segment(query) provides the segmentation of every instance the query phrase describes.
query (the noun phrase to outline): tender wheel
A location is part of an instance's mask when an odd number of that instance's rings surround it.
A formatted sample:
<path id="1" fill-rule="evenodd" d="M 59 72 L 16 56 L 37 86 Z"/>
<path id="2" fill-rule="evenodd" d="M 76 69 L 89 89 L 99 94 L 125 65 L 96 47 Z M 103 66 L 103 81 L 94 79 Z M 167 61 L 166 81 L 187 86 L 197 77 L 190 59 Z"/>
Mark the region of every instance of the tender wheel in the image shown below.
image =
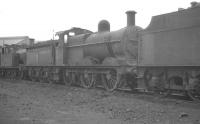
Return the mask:
<path id="1" fill-rule="evenodd" d="M 187 95 L 194 101 L 200 102 L 200 75 L 196 76 L 196 78 L 198 80 L 194 80 L 192 84 L 190 85 L 192 86 L 190 90 L 189 88 L 187 91 Z"/>
<path id="2" fill-rule="evenodd" d="M 92 73 L 85 73 L 81 75 L 81 83 L 84 88 L 91 88 L 93 86 L 94 82 L 94 74 Z"/>
<path id="3" fill-rule="evenodd" d="M 18 71 L 17 78 L 21 80 L 24 79 L 24 71 Z"/>
<path id="4" fill-rule="evenodd" d="M 103 74 L 102 77 L 103 75 L 102 79 L 103 77 L 103 82 L 104 86 L 107 91 L 112 91 L 116 89 L 118 85 L 119 81 L 119 76 L 118 76 L 116 71 L 111 71 L 107 74 Z"/>
<path id="5" fill-rule="evenodd" d="M 39 81 L 42 83 L 47 83 L 48 82 L 48 78 L 47 80 L 48 76 L 48 72 L 47 72 L 43 70 L 41 70 L 40 73 Z"/>
<path id="6" fill-rule="evenodd" d="M 9 69 L 6 74 L 6 78 L 9 79 L 13 78 L 12 77 L 12 73 Z"/>
<path id="7" fill-rule="evenodd" d="M 11 75 L 11 79 L 15 79 L 17 77 L 17 73 L 14 69 L 14 71 L 12 71 Z"/>
<path id="8" fill-rule="evenodd" d="M 81 74 L 76 72 L 74 72 L 73 74 L 72 72 L 72 77 L 73 85 L 80 86 L 81 86 L 81 81 L 80 80 Z"/>
<path id="9" fill-rule="evenodd" d="M 34 70 L 29 70 L 29 77 L 31 81 L 36 81 L 34 77 L 34 73 L 35 75 Z"/>
<path id="10" fill-rule="evenodd" d="M 150 73 L 148 73 L 148 71 L 144 73 L 144 81 L 146 89 L 146 90 L 151 91 L 152 89 L 149 84 L 149 83 L 152 78 L 152 74 Z"/>
<path id="11" fill-rule="evenodd" d="M 93 86 L 91 87 L 95 88 L 99 86 L 102 86 L 102 78 L 101 74 L 93 74 L 93 78 L 94 82 L 93 80 Z"/>
<path id="12" fill-rule="evenodd" d="M 68 72 L 65 71 L 63 74 L 63 80 L 65 85 L 70 86 L 73 84 L 73 78 L 72 80 L 73 76 L 72 78 L 72 73 Z"/>
<path id="13" fill-rule="evenodd" d="M 36 71 L 35 70 L 31 70 L 31 74 L 30 77 L 31 81 L 36 82 L 37 80 Z"/>
<path id="14" fill-rule="evenodd" d="M 52 69 L 50 69 L 49 68 L 48 73 L 47 81 L 50 85 L 55 83 L 55 81 L 53 79 L 54 74 Z"/>
<path id="15" fill-rule="evenodd" d="M 3 78 L 4 76 L 4 70 L 0 70 L 0 77 Z"/>

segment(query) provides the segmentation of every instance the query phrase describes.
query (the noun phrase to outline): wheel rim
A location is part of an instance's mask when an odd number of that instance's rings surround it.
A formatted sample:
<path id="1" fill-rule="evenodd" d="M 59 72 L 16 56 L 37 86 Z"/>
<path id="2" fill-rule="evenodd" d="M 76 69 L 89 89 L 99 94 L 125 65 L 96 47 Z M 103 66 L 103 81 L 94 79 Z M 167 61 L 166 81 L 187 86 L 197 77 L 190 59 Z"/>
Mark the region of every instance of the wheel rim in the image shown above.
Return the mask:
<path id="1" fill-rule="evenodd" d="M 82 74 L 81 77 L 81 83 L 83 87 L 87 88 L 91 88 L 93 86 L 94 82 L 94 77 L 92 73 L 85 73 L 87 74 Z"/>
<path id="2" fill-rule="evenodd" d="M 107 91 L 112 91 L 116 89 L 118 85 L 119 81 L 117 80 L 119 79 L 116 72 L 114 71 L 110 71 L 108 74 L 103 76 L 103 82 L 104 86 Z"/>
<path id="3" fill-rule="evenodd" d="M 73 82 L 72 78 L 72 74 L 70 72 L 66 72 L 63 74 L 64 80 L 64 84 L 67 86 L 71 86 Z"/>

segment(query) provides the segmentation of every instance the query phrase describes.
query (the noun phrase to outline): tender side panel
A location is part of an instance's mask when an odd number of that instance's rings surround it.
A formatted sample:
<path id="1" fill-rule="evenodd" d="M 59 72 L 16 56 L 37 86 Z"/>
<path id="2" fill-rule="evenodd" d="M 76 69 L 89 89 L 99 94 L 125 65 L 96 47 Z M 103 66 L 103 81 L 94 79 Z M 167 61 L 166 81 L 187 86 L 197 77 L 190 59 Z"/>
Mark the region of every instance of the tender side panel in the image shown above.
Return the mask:
<path id="1" fill-rule="evenodd" d="M 38 62 L 38 53 L 37 55 L 36 51 L 32 50 L 28 50 L 27 55 L 27 63 L 25 64 L 30 65 L 36 65 Z"/>
<path id="2" fill-rule="evenodd" d="M 64 56 L 63 52 L 64 48 L 62 47 L 58 47 L 54 48 L 56 49 L 56 54 L 55 55 L 56 61 L 56 65 L 63 65 L 64 63 L 64 61 L 63 54 Z"/>
<path id="3" fill-rule="evenodd" d="M 38 59 L 39 65 L 52 65 L 53 63 L 53 58 L 52 54 L 53 50 L 52 52 L 52 47 L 45 47 L 38 49 L 39 53 L 38 51 L 38 55 L 39 61 Z"/>
<path id="4" fill-rule="evenodd" d="M 145 31 L 141 33 L 142 37 L 140 45 L 140 56 L 139 61 L 140 65 L 147 66 L 176 66 L 174 65 L 183 66 L 199 66 L 200 64 L 200 55 L 199 57 L 200 49 L 200 10 L 198 7 L 197 9 L 185 10 L 185 14 L 182 11 L 182 17 L 179 12 L 170 14 L 169 15 L 161 15 L 160 19 L 161 23 L 166 26 L 160 26 L 160 28 L 156 29 L 156 27 L 152 28 L 150 27 Z M 173 22 L 181 21 L 180 22 L 185 25 L 176 25 L 173 29 L 172 26 L 169 30 L 170 25 L 167 22 L 173 23 L 171 22 L 175 21 Z M 190 17 L 192 18 L 191 23 L 187 18 L 186 21 L 182 21 L 180 20 L 184 20 L 184 16 L 185 17 L 189 18 Z M 154 26 L 153 24 L 149 26 Z M 188 12 L 188 11 L 192 11 L 193 12 Z M 186 15 L 187 14 L 192 14 L 190 15 Z M 158 19 L 157 22 L 159 22 Z M 153 30 L 148 30 L 151 29 Z"/>
<path id="5" fill-rule="evenodd" d="M 16 66 L 20 63 L 19 62 L 18 54 L 12 53 L 5 53 L 7 54 L 2 54 L 1 57 L 1 66 Z"/>
<path id="6" fill-rule="evenodd" d="M 47 46 L 43 47 L 40 47 L 32 49 L 29 49 L 27 53 L 27 65 L 32 66 L 41 66 L 50 65 L 54 65 L 55 57 L 54 58 L 55 54 L 54 53 L 55 51 L 53 46 Z"/>

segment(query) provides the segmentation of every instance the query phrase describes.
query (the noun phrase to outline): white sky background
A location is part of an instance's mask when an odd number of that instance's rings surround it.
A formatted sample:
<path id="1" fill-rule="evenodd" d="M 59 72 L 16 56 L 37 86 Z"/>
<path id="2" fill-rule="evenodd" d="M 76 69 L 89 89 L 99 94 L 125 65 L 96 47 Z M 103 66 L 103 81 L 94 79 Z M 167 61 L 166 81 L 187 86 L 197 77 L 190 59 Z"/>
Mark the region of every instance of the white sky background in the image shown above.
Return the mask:
<path id="1" fill-rule="evenodd" d="M 0 0 L 0 37 L 11 36 L 24 36 L 26 35 L 37 40 L 47 40 L 52 39 L 53 35 L 53 30 L 55 32 L 59 31 L 66 30 L 72 27 L 79 27 L 87 29 L 95 32 L 97 29 L 98 22 L 103 19 L 105 19 L 109 21 L 111 25 L 111 30 L 116 30 L 122 28 L 126 26 L 126 16 L 125 12 L 128 10 L 133 10 L 137 11 L 136 20 L 136 25 L 146 28 L 150 22 L 152 16 L 171 12 L 176 11 L 181 7 L 186 8 L 190 6 L 191 0 Z"/>

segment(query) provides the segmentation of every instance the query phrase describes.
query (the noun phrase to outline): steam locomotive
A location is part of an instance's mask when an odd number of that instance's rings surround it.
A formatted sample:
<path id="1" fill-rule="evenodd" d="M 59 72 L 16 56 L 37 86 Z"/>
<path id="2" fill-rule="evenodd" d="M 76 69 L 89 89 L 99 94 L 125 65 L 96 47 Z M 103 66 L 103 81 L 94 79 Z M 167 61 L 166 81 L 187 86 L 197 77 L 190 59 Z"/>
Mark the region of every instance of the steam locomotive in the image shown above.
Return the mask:
<path id="1" fill-rule="evenodd" d="M 127 11 L 127 26 L 117 31 L 110 31 L 110 25 L 108 21 L 104 20 L 100 21 L 98 25 L 98 32 L 93 32 L 85 29 L 74 27 L 68 30 L 57 32 L 56 35 L 60 38 L 57 40 L 52 40 L 27 46 L 26 48 L 19 47 L 11 52 L 1 54 L 1 63 L 6 60 L 10 62 L 6 65 L 1 64 L 0 71 L 0 76 L 3 78 L 15 78 L 28 79 L 33 81 L 37 81 L 53 83 L 57 83 L 62 82 L 69 86 L 72 85 L 78 85 L 86 88 L 103 87 L 108 91 L 112 91 L 119 88 L 125 88 L 129 87 L 133 90 L 139 90 L 168 93 L 179 93 L 186 94 L 193 99 L 199 99 L 200 93 L 200 17 L 200 6 L 194 6 L 174 12 L 161 15 L 153 16 L 149 26 L 145 29 L 135 25 L 135 11 Z M 4 47 L 4 50 L 10 48 Z"/>

